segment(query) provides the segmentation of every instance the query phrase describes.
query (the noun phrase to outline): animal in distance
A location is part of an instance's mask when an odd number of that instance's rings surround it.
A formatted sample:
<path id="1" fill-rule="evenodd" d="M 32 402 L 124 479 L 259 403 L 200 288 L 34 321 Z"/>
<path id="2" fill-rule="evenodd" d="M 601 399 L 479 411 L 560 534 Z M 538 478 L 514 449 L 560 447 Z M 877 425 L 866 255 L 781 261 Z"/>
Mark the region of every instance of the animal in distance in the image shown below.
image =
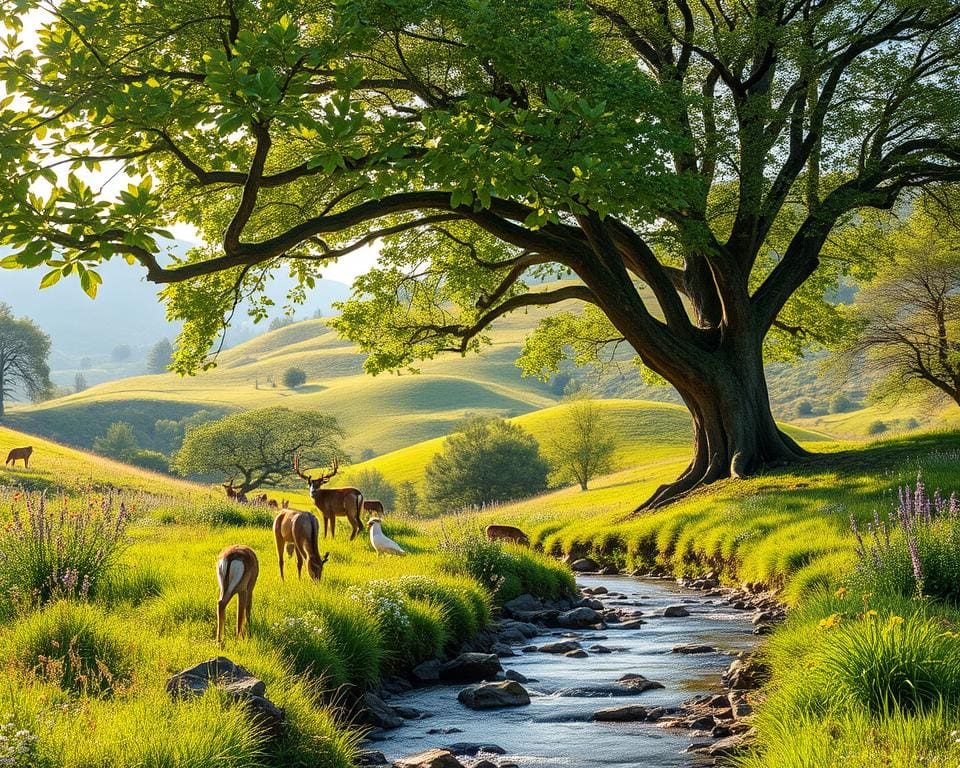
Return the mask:
<path id="1" fill-rule="evenodd" d="M 324 566 L 329 557 L 329 552 L 321 557 L 318 550 L 319 522 L 311 512 L 286 508 L 275 516 L 273 525 L 278 557 L 281 579 L 284 580 L 284 549 L 287 555 L 296 554 L 298 578 L 302 575 L 303 562 L 306 561 L 309 576 L 318 582 L 321 578 Z"/>
<path id="2" fill-rule="evenodd" d="M 381 517 L 385 514 L 382 502 L 378 500 L 363 500 L 363 510 L 368 513 L 368 520 L 372 517 Z"/>
<path id="3" fill-rule="evenodd" d="M 324 538 L 326 538 L 328 529 L 331 537 L 335 537 L 336 517 L 342 516 L 347 518 L 352 528 L 350 540 L 354 539 L 363 526 L 361 522 L 361 511 L 363 507 L 363 494 L 357 489 L 352 487 L 331 489 L 321 488 L 338 473 L 339 463 L 335 457 L 330 471 L 313 478 L 301 471 L 299 455 L 294 457 L 294 469 L 297 475 L 307 481 L 310 493 L 316 507 L 322 512 L 324 520 Z"/>
<path id="4" fill-rule="evenodd" d="M 529 547 L 530 544 L 528 536 L 519 528 L 512 526 L 491 524 L 486 527 L 486 538 L 491 541 L 503 541 Z"/>
<path id="5" fill-rule="evenodd" d="M 33 449 L 32 445 L 27 447 L 20 447 L 11 449 L 8 454 L 4 465 L 10 465 L 15 466 L 17 460 L 22 460 L 25 468 L 28 468 L 29 457 L 32 455 Z"/>
<path id="6" fill-rule="evenodd" d="M 233 478 L 227 483 L 222 484 L 228 498 L 239 503 L 247 503 L 248 500 L 244 492 L 233 485 Z"/>
<path id="7" fill-rule="evenodd" d="M 382 554 L 407 555 L 407 553 L 393 540 L 384 534 L 382 530 L 382 521 L 377 518 L 371 518 L 367 524 L 369 528 L 370 540 L 372 547 L 377 553 L 378 557 Z"/>
<path id="8" fill-rule="evenodd" d="M 223 550 L 219 555 L 216 568 L 219 591 L 217 606 L 217 626 L 216 639 L 218 644 L 222 646 L 223 642 L 226 608 L 235 594 L 238 599 L 237 638 L 248 635 L 253 590 L 259 574 L 259 564 L 255 552 L 249 547 L 242 545 L 234 545 Z"/>

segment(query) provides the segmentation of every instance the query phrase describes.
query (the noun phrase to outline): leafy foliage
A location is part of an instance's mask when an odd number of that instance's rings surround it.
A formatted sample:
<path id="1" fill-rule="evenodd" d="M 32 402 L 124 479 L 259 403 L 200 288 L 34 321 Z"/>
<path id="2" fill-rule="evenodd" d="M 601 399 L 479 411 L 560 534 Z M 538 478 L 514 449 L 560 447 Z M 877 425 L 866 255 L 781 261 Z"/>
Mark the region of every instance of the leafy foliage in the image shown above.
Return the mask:
<path id="1" fill-rule="evenodd" d="M 232 414 L 221 419 L 189 428 L 173 462 L 173 468 L 181 474 L 214 474 L 226 479 L 240 477 L 239 488 L 245 492 L 264 486 L 274 486 L 293 474 L 293 457 L 299 453 L 305 463 L 326 464 L 340 453 L 339 440 L 344 435 L 335 417 L 317 412 L 295 411 L 280 407 L 275 407 Z"/>
<path id="2" fill-rule="evenodd" d="M 367 468 L 351 474 L 351 482 L 363 492 L 365 499 L 382 501 L 385 510 L 392 511 L 397 508 L 397 489 L 382 472 L 374 468 Z"/>
<path id="3" fill-rule="evenodd" d="M 50 338 L 27 318 L 15 319 L 10 306 L 0 302 L 0 416 L 4 415 L 4 404 L 7 399 L 11 399 L 19 387 L 33 398 L 41 398 L 52 385 L 49 378 L 49 368 L 47 362 L 50 350 Z"/>
<path id="4" fill-rule="evenodd" d="M 169 339 L 164 338 L 160 340 L 149 349 L 147 356 L 147 372 L 153 374 L 161 374 L 167 372 L 173 361 L 175 350 Z"/>
<path id="5" fill-rule="evenodd" d="M 588 484 L 592 478 L 610 471 L 618 442 L 616 429 L 606 416 L 604 409 L 593 399 L 588 396 L 580 396 L 572 399 L 568 404 L 563 422 L 546 443 L 545 455 L 554 467 L 553 476 L 561 482 L 571 480 L 577 482 L 582 490 L 587 490 Z"/>
<path id="6" fill-rule="evenodd" d="M 474 417 L 463 424 L 445 440 L 442 451 L 432 459 L 426 469 L 425 481 L 428 498 L 433 504 L 449 508 L 508 500 L 534 494 L 546 488 L 549 468 L 542 456 L 537 441 L 520 427 L 504 420 Z"/>
<path id="7" fill-rule="evenodd" d="M 286 387 L 290 389 L 295 389 L 306 383 L 307 379 L 307 374 L 302 368 L 290 367 L 283 373 L 283 382 Z"/>

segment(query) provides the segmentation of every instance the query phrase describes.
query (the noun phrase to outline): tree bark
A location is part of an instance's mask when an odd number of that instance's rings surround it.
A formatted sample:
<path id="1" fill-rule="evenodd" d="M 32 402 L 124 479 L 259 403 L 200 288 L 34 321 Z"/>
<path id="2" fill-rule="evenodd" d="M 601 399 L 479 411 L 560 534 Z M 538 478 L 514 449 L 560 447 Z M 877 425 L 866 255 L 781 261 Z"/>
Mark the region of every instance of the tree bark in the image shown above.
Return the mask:
<path id="1" fill-rule="evenodd" d="M 637 510 L 656 508 L 676 499 L 699 486 L 730 477 L 746 477 L 770 467 L 781 466 L 801 459 L 809 454 L 777 426 L 770 407 L 760 344 L 737 344 L 733 350 L 721 350 L 714 354 L 705 354 L 700 362 L 703 373 L 696 377 L 672 376 L 670 371 L 660 371 L 679 391 L 693 418 L 694 454 L 690 464 L 677 480 L 660 486 Z"/>

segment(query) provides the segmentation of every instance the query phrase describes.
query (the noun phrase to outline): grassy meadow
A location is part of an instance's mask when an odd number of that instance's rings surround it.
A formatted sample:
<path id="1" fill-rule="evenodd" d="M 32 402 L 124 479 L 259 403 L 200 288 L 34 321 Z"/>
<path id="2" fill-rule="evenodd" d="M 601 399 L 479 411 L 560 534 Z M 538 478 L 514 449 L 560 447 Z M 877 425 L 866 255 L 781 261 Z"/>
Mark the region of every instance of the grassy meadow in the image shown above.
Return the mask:
<path id="1" fill-rule="evenodd" d="M 916 483 L 919 473 L 928 490 L 960 491 L 960 432 L 945 430 L 842 443 L 814 430 L 788 427 L 816 455 L 802 465 L 745 480 L 719 482 L 663 509 L 635 515 L 636 504 L 682 470 L 688 458 L 687 416 L 677 407 L 658 403 L 606 401 L 604 407 L 625 429 L 613 473 L 596 479 L 586 493 L 570 487 L 478 512 L 448 510 L 442 518 L 389 519 L 388 531 L 412 554 L 402 559 L 377 560 L 364 541 L 335 540 L 322 584 L 279 578 L 267 510 L 236 507 L 209 489 L 157 478 L 156 495 L 144 493 L 155 476 L 51 444 L 29 470 L 8 471 L 4 481 L 56 478 L 72 492 L 74 506 L 91 502 L 90 477 L 108 478 L 137 505 L 122 558 L 86 602 L 60 601 L 41 609 L 6 604 L 0 651 L 12 683 L 0 696 L 0 710 L 12 712 L 16 726 L 38 734 L 35 765 L 73 767 L 151 765 L 201 766 L 349 765 L 359 736 L 343 709 L 350 693 L 464 640 L 488 621 L 491 602 L 528 590 L 552 595 L 570 587 L 570 575 L 554 559 L 574 554 L 629 570 L 659 568 L 681 576 L 715 571 L 726 584 L 762 583 L 792 607 L 788 619 L 761 648 L 772 680 L 751 698 L 756 708 L 757 748 L 739 761 L 743 768 L 818 768 L 822 766 L 955 766 L 960 760 L 960 674 L 960 608 L 941 583 L 960 583 L 960 521 L 947 515 L 935 538 L 945 543 L 924 559 L 927 589 L 914 591 L 903 531 L 894 530 L 884 573 L 865 566 L 850 519 L 870 542 L 871 527 L 894 520 L 899 488 Z M 252 639 L 236 641 L 229 630 L 226 654 L 265 680 L 269 696 L 288 710 L 291 726 L 282 744 L 265 747 L 248 728 L 244 714 L 216 696 L 172 704 L 162 688 L 169 673 L 219 652 L 213 640 L 215 554 L 231 543 L 248 543 L 260 554 L 261 575 L 255 595 Z M 452 531 L 476 533 L 492 521 L 524 527 L 541 553 L 507 549 L 497 554 L 495 584 L 469 569 L 470 548 L 447 542 Z M 379 469 L 394 481 L 415 480 L 440 443 L 434 439 L 356 466 Z M 71 637 L 83 637 L 91 659 L 106 659 L 106 670 L 78 663 L 79 676 L 45 660 Z M 562 405 L 517 417 L 541 441 L 562 424 Z M 0 509 L 7 519 L 22 501 L 8 493 L 0 498 Z M 148 740 L 130 738 L 146 720 L 153 724 Z M 305 506 L 301 490 L 272 493 Z M 29 438 L 7 431 L 3 443 L 22 444 Z M 96 736 L 90 743 L 76 737 L 82 731 Z"/>
<path id="2" fill-rule="evenodd" d="M 461 542 L 440 542 L 438 532 L 413 523 L 391 521 L 389 532 L 410 553 L 404 558 L 377 558 L 364 537 L 321 542 L 331 552 L 321 583 L 296 578 L 295 560 L 287 563 L 285 583 L 280 578 L 269 510 L 243 507 L 224 501 L 205 488 L 178 482 L 162 487 L 163 496 L 144 492 L 150 474 L 122 468 L 76 451 L 44 445 L 33 469 L 8 472 L 4 484 L 55 476 L 68 495 L 46 494 L 44 523 L 37 524 L 40 494 L 14 490 L 0 492 L 0 549 L 5 555 L 0 575 L 0 657 L 6 684 L 0 687 L 0 710 L 21 738 L 27 765 L 43 768 L 87 768 L 152 766 L 252 768 L 256 766 L 349 766 L 362 730 L 351 726 L 347 706 L 355 694 L 459 644 L 489 623 L 492 603 L 528 591 L 555 597 L 572 589 L 571 573 L 543 555 L 509 547 L 486 548 L 479 556 L 496 559 L 502 577 L 493 584 L 479 581 L 470 547 Z M 77 596 L 53 593 L 44 605 L 31 597 L 31 581 L 59 544 L 36 529 L 66 531 L 67 550 L 76 539 L 71 522 L 102 517 L 110 532 L 122 498 L 130 518 L 115 560 Z M 265 681 L 269 698 L 287 711 L 288 725 L 280 742 L 267 745 L 252 727 L 245 711 L 213 692 L 199 699 L 173 702 L 164 689 L 170 673 L 223 653 Z M 226 648 L 215 645 L 216 558 L 225 546 L 244 542 L 258 552 L 260 574 L 254 594 L 250 639 L 234 638 L 236 601 L 229 607 Z M 122 493 L 91 489 L 85 478 L 94 474 Z M 25 438 L 6 430 L 3 443 Z"/>

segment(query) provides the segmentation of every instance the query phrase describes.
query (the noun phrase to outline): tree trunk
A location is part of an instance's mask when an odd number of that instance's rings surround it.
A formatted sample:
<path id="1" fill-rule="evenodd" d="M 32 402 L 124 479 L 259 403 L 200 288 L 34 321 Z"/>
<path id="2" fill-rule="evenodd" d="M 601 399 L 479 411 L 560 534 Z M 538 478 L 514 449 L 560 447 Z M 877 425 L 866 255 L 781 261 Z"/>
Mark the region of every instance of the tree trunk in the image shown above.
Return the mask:
<path id="1" fill-rule="evenodd" d="M 700 362 L 705 372 L 696 378 L 671 377 L 670 372 L 661 372 L 679 391 L 692 415 L 694 432 L 694 455 L 688 467 L 676 481 L 661 486 L 638 510 L 656 508 L 676 499 L 700 485 L 731 477 L 745 477 L 772 466 L 781 466 L 809 455 L 796 442 L 778 428 L 771 410 L 759 344 L 738 344 L 735 352 L 721 350 L 715 354 L 706 353 Z"/>

